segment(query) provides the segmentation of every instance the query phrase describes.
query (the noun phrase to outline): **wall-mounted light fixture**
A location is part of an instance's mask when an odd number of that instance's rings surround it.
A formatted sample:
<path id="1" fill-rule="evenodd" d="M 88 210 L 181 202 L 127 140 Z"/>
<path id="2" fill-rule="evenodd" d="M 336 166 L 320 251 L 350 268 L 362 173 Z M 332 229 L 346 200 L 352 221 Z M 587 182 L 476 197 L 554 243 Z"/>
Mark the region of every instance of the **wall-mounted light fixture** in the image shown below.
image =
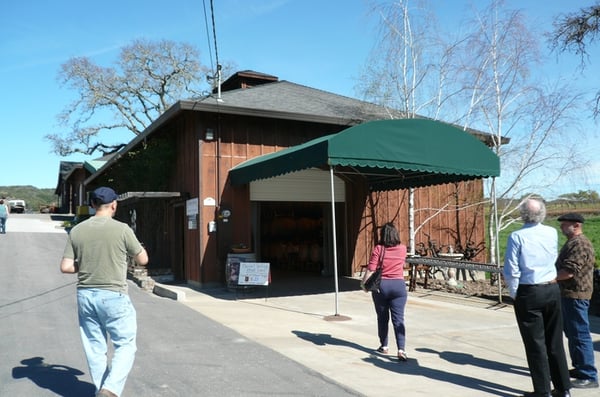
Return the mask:
<path id="1" fill-rule="evenodd" d="M 214 140 L 214 130 L 211 128 L 207 128 L 205 132 L 205 139 L 206 141 L 210 141 Z"/>

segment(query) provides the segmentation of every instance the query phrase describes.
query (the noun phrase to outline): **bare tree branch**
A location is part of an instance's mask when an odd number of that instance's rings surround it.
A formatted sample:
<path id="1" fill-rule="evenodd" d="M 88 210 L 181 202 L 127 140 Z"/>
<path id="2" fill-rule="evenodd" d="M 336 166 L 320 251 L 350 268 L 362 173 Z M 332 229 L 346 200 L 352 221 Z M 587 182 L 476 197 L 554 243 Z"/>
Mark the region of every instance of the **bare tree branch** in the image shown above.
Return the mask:
<path id="1" fill-rule="evenodd" d="M 592 6 L 581 8 L 578 12 L 560 16 L 553 24 L 554 30 L 550 37 L 551 41 L 552 47 L 562 52 L 567 51 L 573 52 L 581 56 L 582 64 L 588 55 L 587 48 L 587 44 L 595 42 L 600 32 L 600 4 L 596 4 Z"/>
<path id="2" fill-rule="evenodd" d="M 561 16 L 553 23 L 554 29 L 549 35 L 552 49 L 561 52 L 570 51 L 580 56 L 580 67 L 583 69 L 589 61 L 589 54 L 587 50 L 588 45 L 596 42 L 600 34 L 600 5 L 597 1 L 595 5 L 583 8 L 576 12 Z M 600 113 L 600 90 L 595 95 L 592 106 L 592 112 L 595 119 Z"/>
<path id="3" fill-rule="evenodd" d="M 155 42 L 144 40 L 136 40 L 131 44 L 122 48 L 114 67 L 104 67 L 94 64 L 90 59 L 83 57 L 72 58 L 62 65 L 59 74 L 59 81 L 62 85 L 75 91 L 79 95 L 57 117 L 61 127 L 65 129 L 65 133 L 50 133 L 44 137 L 51 142 L 54 152 L 63 156 L 73 153 L 91 154 L 97 151 L 106 152 L 122 147 L 124 143 L 108 144 L 107 137 L 111 131 L 128 131 L 138 136 L 171 105 L 180 99 L 198 96 L 205 81 L 203 73 L 207 71 L 199 62 L 199 53 L 192 45 L 164 40 Z"/>
<path id="4" fill-rule="evenodd" d="M 480 11 L 476 9 L 472 21 L 464 24 L 464 31 L 453 40 L 441 31 L 433 18 L 417 7 L 409 9 L 407 0 L 403 0 L 375 8 L 382 17 L 383 33 L 362 81 L 363 92 L 369 97 L 413 115 L 426 116 L 489 132 L 494 143 L 493 149 L 501 160 L 502 176 L 490 182 L 491 213 L 495 212 L 496 199 L 512 204 L 502 207 L 499 218 L 489 219 L 490 257 L 495 261 L 497 257 L 495 232 L 503 227 L 502 221 L 511 222 L 509 217 L 523 193 L 541 189 L 585 166 L 585 161 L 574 161 L 578 151 L 576 145 L 570 138 L 578 128 L 576 117 L 583 97 L 571 87 L 546 87 L 534 78 L 533 72 L 542 62 L 538 36 L 528 28 L 522 12 L 506 9 L 502 1 L 492 0 L 487 8 Z M 507 147 L 501 144 L 504 138 L 511 138 L 511 143 Z"/>

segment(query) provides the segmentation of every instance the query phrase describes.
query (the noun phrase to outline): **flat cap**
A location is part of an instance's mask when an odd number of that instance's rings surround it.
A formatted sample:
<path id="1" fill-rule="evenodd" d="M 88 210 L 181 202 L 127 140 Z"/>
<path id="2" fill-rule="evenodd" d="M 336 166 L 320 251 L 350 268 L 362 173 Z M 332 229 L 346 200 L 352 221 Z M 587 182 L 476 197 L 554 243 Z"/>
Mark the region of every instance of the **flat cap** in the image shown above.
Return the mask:
<path id="1" fill-rule="evenodd" d="M 106 204 L 110 203 L 118 198 L 118 196 L 115 191 L 111 188 L 107 187 L 99 187 L 91 193 L 90 198 L 90 204 L 97 205 Z"/>
<path id="2" fill-rule="evenodd" d="M 581 214 L 577 213 L 567 213 L 558 217 L 557 221 L 568 221 L 573 222 L 584 223 L 585 219 L 584 218 Z"/>

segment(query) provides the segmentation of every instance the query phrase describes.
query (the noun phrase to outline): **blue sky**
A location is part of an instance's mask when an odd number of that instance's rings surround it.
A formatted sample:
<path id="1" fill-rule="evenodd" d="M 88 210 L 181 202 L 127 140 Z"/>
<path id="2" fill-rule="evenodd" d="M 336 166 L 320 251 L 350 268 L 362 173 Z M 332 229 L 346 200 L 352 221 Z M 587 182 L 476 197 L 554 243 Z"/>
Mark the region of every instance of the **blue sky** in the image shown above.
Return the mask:
<path id="1" fill-rule="evenodd" d="M 105 0 L 99 3 L 69 0 L 31 0 L 23 2 L 3 2 L 0 14 L 0 84 L 3 93 L 0 114 L 2 133 L 0 186 L 31 185 L 41 188 L 56 188 L 59 162 L 63 160 L 79 161 L 92 159 L 84 156 L 60 157 L 51 153 L 51 145 L 43 138 L 47 133 L 59 132 L 56 117 L 72 100 L 74 93 L 59 86 L 56 77 L 61 64 L 75 56 L 86 56 L 102 66 L 110 66 L 121 47 L 138 38 L 163 39 L 188 42 L 200 47 L 202 64 L 211 65 L 203 0 L 180 0 L 174 3 L 152 0 Z M 348 96 L 356 97 L 355 87 L 374 42 L 375 32 L 373 18 L 368 12 L 368 2 L 364 0 L 214 0 L 219 57 L 221 61 L 234 61 L 241 70 L 249 69 L 275 75 L 282 79 Z M 560 13 L 575 11 L 577 6 L 561 0 L 542 1 L 534 0 L 506 0 L 507 7 L 524 9 L 533 25 L 550 27 L 552 18 Z M 458 27 L 471 2 L 467 0 L 429 0 L 444 24 Z M 568 62 L 549 68 L 557 73 L 573 74 L 573 63 Z M 594 180 L 587 183 L 576 181 L 570 191 L 596 187 Z M 576 2 L 582 6 L 593 4 L 592 0 Z M 590 152 L 597 152 L 600 147 L 592 143 Z M 206 8 L 210 10 L 210 1 L 206 0 Z"/>

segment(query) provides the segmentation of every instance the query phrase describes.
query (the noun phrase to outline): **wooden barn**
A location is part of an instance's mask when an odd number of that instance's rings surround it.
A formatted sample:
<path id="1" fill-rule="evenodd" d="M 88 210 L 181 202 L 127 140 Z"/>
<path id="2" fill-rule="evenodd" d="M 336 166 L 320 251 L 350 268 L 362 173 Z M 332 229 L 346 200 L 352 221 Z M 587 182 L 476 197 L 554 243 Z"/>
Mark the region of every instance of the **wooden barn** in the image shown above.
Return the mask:
<path id="1" fill-rule="evenodd" d="M 54 193 L 58 196 L 58 203 L 56 212 L 64 214 L 74 214 L 78 206 L 81 206 L 86 196 L 84 182 L 87 177 L 89 177 L 90 173 L 86 174 L 84 167 L 82 162 L 60 161 L 57 186 Z"/>
<path id="2" fill-rule="evenodd" d="M 58 204 L 55 212 L 62 214 L 76 214 L 78 209 L 88 205 L 87 199 L 88 197 L 84 181 L 98 170 L 113 155 L 108 155 L 98 159 L 84 162 L 61 161 L 59 167 L 58 180 L 54 194 L 58 196 Z"/>
<path id="3" fill-rule="evenodd" d="M 247 255 L 257 261 L 270 262 L 272 273 L 278 277 L 294 277 L 301 273 L 332 276 L 335 261 L 339 275 L 351 276 L 359 272 L 368 259 L 379 226 L 388 221 L 394 222 L 400 230 L 403 242 L 409 242 L 409 187 L 414 188 L 414 221 L 417 243 L 434 242 L 449 249 L 485 240 L 482 177 L 498 175 L 498 158 L 482 143 L 489 144 L 490 136 L 475 132 L 465 133 L 451 126 L 447 136 L 425 131 L 402 137 L 392 131 L 384 144 L 374 147 L 375 132 L 369 127 L 374 120 L 404 119 L 402 114 L 369 103 L 281 80 L 274 76 L 246 70 L 235 74 L 222 84 L 220 92 L 207 97 L 177 102 L 148 128 L 84 181 L 88 192 L 101 185 L 111 186 L 120 193 L 118 218 L 129 223 L 150 251 L 150 273 L 172 273 L 176 279 L 200 286 L 226 283 L 226 264 L 230 255 Z M 323 152 L 323 142 L 341 152 L 347 149 L 370 156 L 366 161 L 334 158 L 335 154 Z M 471 165 L 477 169 L 468 177 L 463 171 Z M 477 260 L 485 260 L 482 252 Z"/>

